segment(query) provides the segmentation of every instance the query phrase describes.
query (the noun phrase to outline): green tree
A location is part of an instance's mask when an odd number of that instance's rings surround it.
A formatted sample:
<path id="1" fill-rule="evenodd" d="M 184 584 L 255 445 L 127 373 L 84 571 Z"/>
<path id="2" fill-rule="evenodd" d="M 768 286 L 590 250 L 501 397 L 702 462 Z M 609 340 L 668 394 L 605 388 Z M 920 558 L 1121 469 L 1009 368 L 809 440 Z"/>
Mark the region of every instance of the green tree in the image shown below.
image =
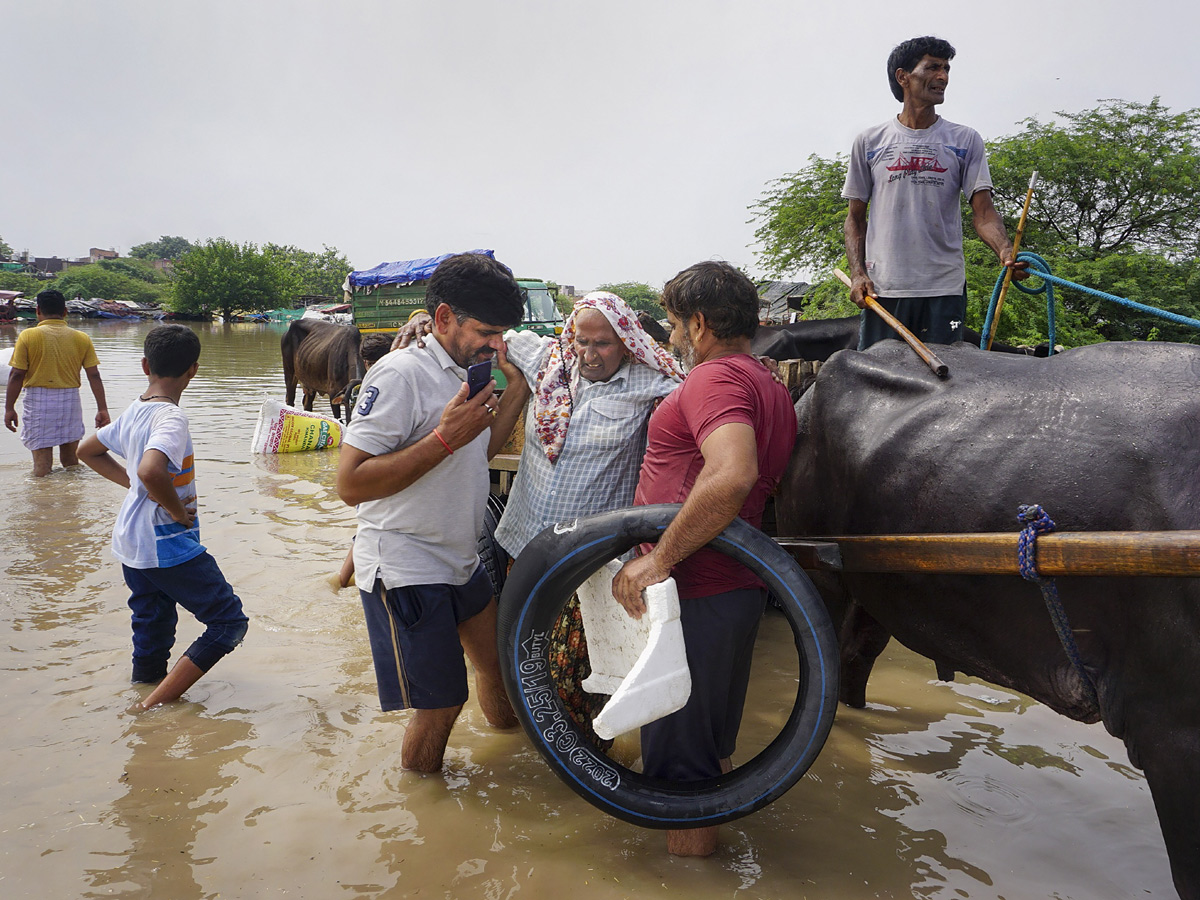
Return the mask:
<path id="1" fill-rule="evenodd" d="M 162 284 L 168 280 L 163 274 L 147 261 L 136 258 L 101 259 L 97 264 L 106 271 L 117 273 L 126 277 L 152 284 Z"/>
<path id="2" fill-rule="evenodd" d="M 38 292 L 50 286 L 45 282 L 29 274 L 17 272 L 0 271 L 0 290 L 21 291 L 29 298 L 35 297 Z"/>
<path id="3" fill-rule="evenodd" d="M 60 273 L 49 286 L 61 291 L 68 299 L 79 297 L 86 299 L 96 298 L 115 301 L 131 301 L 143 304 L 159 304 L 164 298 L 165 291 L 138 278 L 134 278 L 119 271 L 112 271 L 101 264 L 95 263 L 82 266 L 73 266 Z"/>
<path id="4" fill-rule="evenodd" d="M 760 221 L 755 236 L 760 245 L 759 260 L 773 278 L 802 269 L 827 275 L 844 260 L 843 224 L 846 217 L 847 202 L 840 197 L 847 170 L 847 159 L 843 154 L 827 160 L 813 154 L 803 169 L 770 182 L 764 195 L 750 207 L 754 220 Z"/>
<path id="5" fill-rule="evenodd" d="M 658 318 L 662 318 L 666 314 L 661 304 L 661 293 L 649 285 L 641 282 L 625 282 L 604 284 L 595 289 L 611 292 L 622 298 L 635 311 L 646 311 Z"/>
<path id="6" fill-rule="evenodd" d="M 1103 100 L 1098 107 L 1076 113 L 1057 112 L 1063 123 L 1043 123 L 1034 118 L 1025 120 L 1021 131 L 988 144 L 997 205 L 1015 220 L 1026 195 L 1030 173 L 1037 169 L 1039 177 L 1026 227 L 1026 239 L 1033 248 L 1069 250 L 1074 256 L 1095 258 L 1123 251 L 1182 252 L 1195 256 L 1200 225 L 1200 108 L 1174 114 L 1156 98 L 1148 104 L 1116 100 Z"/>
<path id="7" fill-rule="evenodd" d="M 317 295 L 341 297 L 343 283 L 352 268 L 347 258 L 335 248 L 324 245 L 320 253 L 302 250 L 293 246 L 282 246 L 269 243 L 263 246 L 263 252 L 279 271 L 285 300 L 289 303 L 303 295 Z"/>
<path id="8" fill-rule="evenodd" d="M 278 308 L 283 302 L 284 283 L 278 268 L 269 255 L 260 251 L 254 243 L 239 244 L 223 238 L 207 240 L 204 245 L 186 254 L 177 261 L 173 295 L 170 305 L 174 311 L 195 314 L 221 313 L 227 320 L 234 310 L 251 312 Z"/>
<path id="9" fill-rule="evenodd" d="M 1200 108 L 1174 114 L 1155 97 L 1149 104 L 1117 100 L 1103 100 L 1098 107 L 1076 113 L 1058 112 L 1061 124 L 1025 119 L 1022 131 L 988 144 L 998 206 L 1012 222 L 1018 217 L 1033 169 L 1039 174 L 1022 246 L 1045 257 L 1055 275 L 1095 289 L 1194 318 L 1200 298 L 1195 277 L 1200 249 Z M 1123 340 L 1148 338 L 1200 342 L 1199 331 L 1077 291 L 1058 289 L 1066 323 L 1086 326 L 1096 339 Z M 1019 329 L 1019 322 L 1005 315 L 1000 327 Z M 1044 300 L 1039 297 L 1040 315 L 1045 319 Z"/>
<path id="10" fill-rule="evenodd" d="M 1173 114 L 1156 99 L 1149 104 L 1110 100 L 1093 109 L 1073 114 L 1060 113 L 1061 124 L 1025 120 L 1023 131 L 988 144 L 997 206 L 1014 231 L 1032 170 L 1038 169 L 1039 180 L 1021 248 L 1044 256 L 1056 276 L 1105 292 L 1196 318 L 1197 259 L 1200 245 L 1200 109 Z M 813 318 L 854 312 L 842 285 L 829 277 L 833 267 L 845 264 L 842 230 L 847 204 L 840 196 L 847 161 L 813 156 L 804 169 L 771 182 L 763 196 L 750 208 L 758 225 L 759 261 L 774 278 L 804 270 L 816 287 L 805 303 L 805 314 Z M 1069 346 L 1109 339 L 1149 338 L 1200 341 L 1200 332 L 1069 289 L 1057 288 L 1057 341 Z M 981 329 L 999 269 L 994 255 L 967 227 L 964 236 L 968 289 L 968 324 Z M 1028 343 L 1046 339 L 1046 299 L 1009 289 L 997 334 L 1004 340 Z M 964 222 L 969 221 L 969 205 L 963 200 Z"/>
<path id="11" fill-rule="evenodd" d="M 802 316 L 817 319 L 850 316 L 858 313 L 842 283 L 833 276 L 834 267 L 847 268 L 844 249 L 843 228 L 848 204 L 840 195 L 847 168 L 847 157 L 840 155 L 828 160 L 812 154 L 803 169 L 770 182 L 765 193 L 750 209 L 759 225 L 754 235 L 760 244 L 758 259 L 772 279 L 803 271 L 809 273 L 812 289 L 803 301 Z"/>
<path id="12" fill-rule="evenodd" d="M 12 248 L 6 243 L 2 237 L 0 237 L 0 258 L 8 259 L 11 258 L 12 252 Z"/>
<path id="13" fill-rule="evenodd" d="M 1085 259 L 1064 259 L 1050 264 L 1056 275 L 1110 294 L 1200 320 L 1200 259 L 1171 257 L 1148 251 L 1111 253 Z M 1200 330 L 1173 323 L 1160 317 L 1076 291 L 1055 291 L 1067 309 L 1074 311 L 1091 323 L 1096 331 L 1107 340 L 1143 340 L 1152 339 L 1179 342 L 1200 343 Z"/>
<path id="14" fill-rule="evenodd" d="M 177 260 L 197 247 L 193 243 L 180 236 L 170 236 L 162 235 L 159 240 L 136 245 L 129 252 L 129 256 L 148 260 L 159 259 Z"/>

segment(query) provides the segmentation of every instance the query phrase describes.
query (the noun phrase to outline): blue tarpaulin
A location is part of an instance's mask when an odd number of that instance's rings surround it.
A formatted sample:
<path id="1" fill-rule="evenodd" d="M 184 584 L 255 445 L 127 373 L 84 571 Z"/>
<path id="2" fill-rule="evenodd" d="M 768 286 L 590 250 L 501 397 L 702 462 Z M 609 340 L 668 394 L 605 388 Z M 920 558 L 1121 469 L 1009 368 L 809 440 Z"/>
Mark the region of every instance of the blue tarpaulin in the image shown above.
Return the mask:
<path id="1" fill-rule="evenodd" d="M 368 286 L 376 286 L 388 284 L 404 284 L 428 279 L 439 264 L 448 257 L 456 254 L 448 253 L 437 257 L 404 261 L 382 263 L 370 269 L 350 272 L 349 280 L 351 287 Z M 494 250 L 478 249 L 469 252 L 480 254 L 494 259 Z"/>

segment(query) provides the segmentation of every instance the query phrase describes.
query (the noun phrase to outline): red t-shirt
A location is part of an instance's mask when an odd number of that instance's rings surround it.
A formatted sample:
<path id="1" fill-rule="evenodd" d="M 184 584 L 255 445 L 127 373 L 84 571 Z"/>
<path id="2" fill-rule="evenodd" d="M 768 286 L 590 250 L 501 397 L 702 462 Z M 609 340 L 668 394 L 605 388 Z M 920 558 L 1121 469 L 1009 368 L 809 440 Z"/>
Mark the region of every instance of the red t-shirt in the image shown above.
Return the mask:
<path id="1" fill-rule="evenodd" d="M 648 444 L 634 501 L 636 505 L 684 502 L 705 462 L 699 446 L 720 425 L 743 422 L 755 429 L 759 476 L 738 515 L 758 528 L 767 498 L 775 490 L 787 466 L 795 442 L 797 422 L 788 390 L 774 380 L 764 366 L 750 355 L 738 354 L 703 362 L 689 372 L 682 386 L 668 396 L 653 414 L 649 423 Z M 671 570 L 682 598 L 701 597 L 747 587 L 763 585 L 752 572 L 723 553 L 704 547 Z"/>

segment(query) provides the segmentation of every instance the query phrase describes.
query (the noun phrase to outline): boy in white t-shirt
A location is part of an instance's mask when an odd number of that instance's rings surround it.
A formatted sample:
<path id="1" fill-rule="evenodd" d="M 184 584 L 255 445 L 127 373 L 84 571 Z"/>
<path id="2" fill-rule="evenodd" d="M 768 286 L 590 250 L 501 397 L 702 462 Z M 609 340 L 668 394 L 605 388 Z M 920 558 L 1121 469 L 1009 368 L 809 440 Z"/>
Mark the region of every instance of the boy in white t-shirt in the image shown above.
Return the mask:
<path id="1" fill-rule="evenodd" d="M 128 490 L 113 530 L 112 554 L 120 561 L 131 597 L 133 640 L 133 683 L 160 683 L 139 705 L 144 709 L 177 699 L 242 640 L 249 624 L 238 598 L 199 539 L 194 482 L 194 458 L 187 417 L 177 404 L 183 391 L 197 372 L 200 343 L 196 334 L 184 325 L 163 325 L 150 330 L 145 340 L 142 367 L 149 380 L 147 390 L 115 420 L 80 443 L 78 458 L 97 472 Z M 167 665 L 175 638 L 178 604 L 207 627 L 168 673 Z M 124 466 L 109 454 L 109 450 L 126 460 Z"/>

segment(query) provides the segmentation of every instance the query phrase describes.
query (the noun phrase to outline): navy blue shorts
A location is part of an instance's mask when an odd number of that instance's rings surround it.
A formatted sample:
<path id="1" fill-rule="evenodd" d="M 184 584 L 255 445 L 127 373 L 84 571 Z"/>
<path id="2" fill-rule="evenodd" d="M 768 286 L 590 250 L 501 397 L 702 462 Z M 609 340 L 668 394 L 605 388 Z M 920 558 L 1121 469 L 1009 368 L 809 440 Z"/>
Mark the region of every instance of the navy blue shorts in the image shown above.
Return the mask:
<path id="1" fill-rule="evenodd" d="M 967 302 L 965 290 L 961 295 L 897 298 L 878 298 L 880 305 L 894 316 L 924 343 L 950 344 L 962 340 Z M 860 317 L 859 343 L 858 349 L 863 350 L 885 339 L 900 339 L 900 335 L 873 310 L 863 310 Z"/>
<path id="2" fill-rule="evenodd" d="M 468 697 L 467 675 L 463 649 L 458 636 L 458 625 L 483 611 L 492 599 L 492 587 L 485 568 L 481 563 L 465 585 L 432 584 L 414 585 L 387 590 L 379 579 L 370 592 L 360 589 L 369 636 L 381 706 L 384 711 L 404 709 L 440 709 L 463 705 Z"/>
<path id="3" fill-rule="evenodd" d="M 178 619 L 177 604 L 190 613 L 207 628 L 184 653 L 198 667 L 205 672 L 240 643 L 247 630 L 248 622 L 239 599 L 213 559 L 206 551 L 182 563 L 171 567 L 137 569 L 122 565 L 125 581 L 131 592 L 128 603 L 132 612 L 133 650 L 133 682 L 156 683 L 166 675 Z"/>
<path id="4" fill-rule="evenodd" d="M 765 609 L 766 591 L 760 588 L 746 588 L 699 598 L 680 599 L 681 620 L 692 683 L 690 698 L 682 709 L 641 728 L 641 746 L 644 775 L 675 781 L 694 781 L 721 775 L 720 760 L 731 756 L 735 748 L 746 696 L 757 629 Z"/>

